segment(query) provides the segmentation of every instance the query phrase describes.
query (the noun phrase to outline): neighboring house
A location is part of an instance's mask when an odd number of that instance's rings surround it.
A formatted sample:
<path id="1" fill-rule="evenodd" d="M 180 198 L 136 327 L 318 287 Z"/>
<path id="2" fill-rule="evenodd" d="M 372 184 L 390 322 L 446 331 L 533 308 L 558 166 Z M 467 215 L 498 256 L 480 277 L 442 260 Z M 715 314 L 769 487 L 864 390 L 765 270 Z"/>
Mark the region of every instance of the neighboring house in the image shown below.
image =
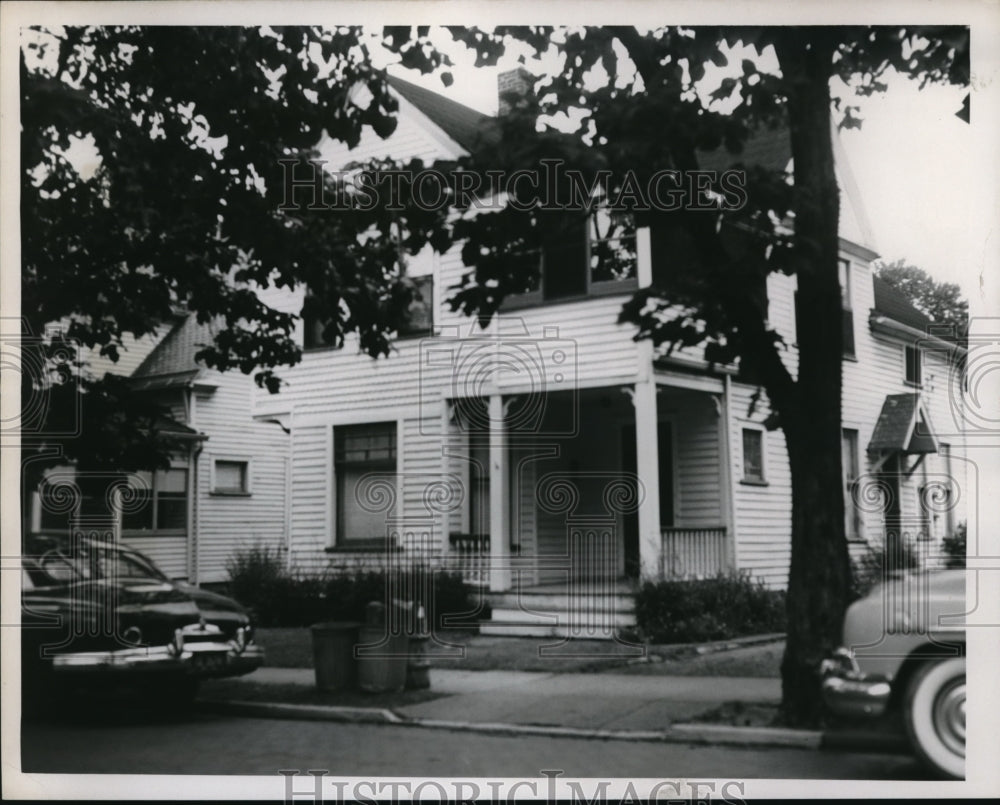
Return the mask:
<path id="1" fill-rule="evenodd" d="M 256 416 L 279 419 L 291 433 L 290 562 L 298 568 L 352 567 L 359 564 L 418 561 L 457 567 L 492 592 L 496 633 L 609 631 L 632 620 L 629 587 L 638 578 L 700 576 L 742 570 L 776 588 L 786 584 L 790 556 L 791 478 L 782 432 L 765 430 L 766 399 L 751 406 L 758 389 L 741 381 L 735 367 L 708 367 L 696 349 L 667 354 L 633 338 L 634 327 L 616 323 L 621 305 L 669 260 L 652 246 L 647 229 L 603 229 L 598 217 L 544 250 L 539 288 L 509 301 L 485 332 L 444 303 L 465 272 L 457 246 L 442 256 L 426 252 L 411 260 L 406 271 L 419 280 L 426 303 L 412 332 L 398 337 L 392 356 L 376 361 L 359 352 L 355 338 L 338 350 L 322 346 L 310 321 L 300 331 L 306 351 L 300 364 L 281 373 L 285 383 L 279 395 L 255 394 Z M 866 219 L 842 154 L 837 155 L 842 195 L 841 255 L 845 337 L 843 408 L 846 530 L 854 554 L 883 541 L 887 527 L 904 531 L 933 564 L 939 543 L 964 517 L 956 507 L 964 480 L 953 384 L 956 353 L 949 342 L 926 335 L 927 320 L 871 272 L 874 250 Z M 399 126 L 386 141 L 370 135 L 353 151 L 324 143 L 322 154 L 331 166 L 374 158 L 455 158 L 489 128 L 490 118 L 395 77 L 389 82 L 400 99 Z M 768 279 L 769 318 L 789 346 L 784 358 L 795 371 L 795 279 L 779 274 Z M 744 158 L 783 169 L 788 164 L 787 136 L 750 142 Z M 270 294 L 269 304 L 299 312 L 304 294 Z"/>
<path id="2" fill-rule="evenodd" d="M 130 487 L 111 518 L 100 518 L 103 530 L 151 557 L 168 576 L 200 584 L 226 581 L 226 563 L 237 550 L 264 545 L 283 553 L 287 544 L 288 434 L 276 423 L 251 418 L 252 378 L 235 371 L 223 373 L 202 368 L 195 361 L 194 354 L 213 337 L 210 326 L 198 324 L 193 314 L 183 314 L 160 327 L 152 336 L 126 343 L 118 363 L 93 355 L 86 359 L 86 370 L 99 376 L 108 371 L 131 377 L 135 389 L 151 395 L 170 412 L 157 427 L 181 439 L 189 447 L 172 456 L 170 469 L 126 474 L 123 482 Z M 34 494 L 28 528 L 34 533 L 61 534 L 92 521 L 86 506 L 67 511 L 58 506 L 44 506 L 38 493 Z M 58 485 L 80 481 L 73 467 L 55 467 L 47 473 L 48 483 Z M 103 490 L 120 480 L 109 474 L 98 479 Z M 84 495 L 90 490 L 81 482 Z"/>

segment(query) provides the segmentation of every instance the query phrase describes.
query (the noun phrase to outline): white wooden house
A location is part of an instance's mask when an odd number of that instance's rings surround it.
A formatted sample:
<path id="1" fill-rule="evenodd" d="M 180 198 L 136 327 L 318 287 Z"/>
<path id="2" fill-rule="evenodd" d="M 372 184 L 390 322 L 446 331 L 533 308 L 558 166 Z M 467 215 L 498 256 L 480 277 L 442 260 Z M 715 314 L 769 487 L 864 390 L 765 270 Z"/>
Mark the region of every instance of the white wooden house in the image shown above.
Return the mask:
<path id="1" fill-rule="evenodd" d="M 255 394 L 255 416 L 281 422 L 290 432 L 290 561 L 297 567 L 350 567 L 367 563 L 419 561 L 458 567 L 493 595 L 495 633 L 607 633 L 632 619 L 629 589 L 638 578 L 701 576 L 742 570 L 776 588 L 785 586 L 790 558 L 791 486 L 783 434 L 765 429 L 766 399 L 750 413 L 756 387 L 740 382 L 735 367 L 708 367 L 696 349 L 668 355 L 633 339 L 634 327 L 616 323 L 622 303 L 651 280 L 656 264 L 647 230 L 639 229 L 624 250 L 634 256 L 629 269 L 612 279 L 566 262 L 533 293 L 511 299 L 485 332 L 444 304 L 465 271 L 457 247 L 442 256 L 427 252 L 410 261 L 407 272 L 421 281 L 433 320 L 396 340 L 392 356 L 373 361 L 351 339 L 340 349 L 323 347 L 303 325 L 304 360 L 286 371 L 279 395 Z M 928 320 L 871 274 L 875 251 L 865 214 L 842 153 L 836 154 L 842 195 L 841 255 L 845 337 L 843 408 L 846 530 L 855 553 L 883 540 L 887 518 L 903 528 L 933 564 L 942 538 L 964 518 L 960 509 L 965 473 L 954 371 L 958 354 L 948 341 L 927 334 Z M 488 118 L 430 91 L 394 78 L 390 82 L 400 101 L 399 126 L 387 140 L 369 135 L 351 153 L 328 142 L 321 150 L 330 166 L 371 158 L 454 158 L 465 151 Z M 768 279 L 769 319 L 789 346 L 783 357 L 795 372 L 795 279 L 781 275 Z M 782 168 L 789 162 L 785 137 L 757 140 L 746 157 Z M 268 303 L 298 313 L 304 296 L 270 294 Z"/>
<path id="2" fill-rule="evenodd" d="M 783 434 L 765 429 L 766 397 L 750 411 L 756 388 L 741 381 L 735 367 L 708 367 L 697 349 L 665 354 L 616 321 L 623 302 L 652 279 L 660 261 L 642 228 L 620 236 L 624 269 L 609 276 L 566 260 L 542 276 L 536 291 L 511 299 L 485 332 L 449 308 L 445 299 L 466 270 L 457 247 L 442 256 L 427 250 L 407 263 L 424 296 L 411 331 L 397 336 L 391 356 L 375 360 L 361 353 L 354 338 L 339 350 L 321 345 L 311 321 L 298 329 L 305 351 L 301 364 L 282 371 L 282 392 L 268 395 L 242 374 L 212 372 L 196 365 L 193 355 L 211 334 L 185 315 L 128 349 L 117 365 L 92 360 L 90 371 L 117 371 L 171 406 L 174 427 L 189 437 L 190 448 L 166 470 L 140 478 L 148 505 L 117 519 L 115 535 L 152 556 L 169 575 L 202 584 L 226 580 L 226 560 L 240 549 L 263 544 L 284 551 L 289 566 L 303 571 L 412 562 L 458 569 L 493 597 L 494 633 L 552 632 L 606 636 L 633 619 L 630 592 L 639 578 L 681 578 L 742 570 L 778 589 L 786 584 L 790 553 L 791 487 Z M 856 553 L 883 541 L 887 523 L 902 530 L 933 564 L 942 540 L 962 519 L 968 465 L 962 449 L 958 351 L 946 340 L 928 334 L 929 321 L 871 273 L 876 250 L 844 156 L 838 152 L 845 342 L 843 407 L 846 532 Z M 370 132 L 353 152 L 327 142 L 320 148 L 329 166 L 385 157 L 431 161 L 463 155 L 490 119 L 433 92 L 393 77 L 390 83 L 400 102 L 398 127 L 386 141 Z M 789 346 L 782 356 L 795 372 L 795 279 L 781 275 L 768 278 L 768 317 Z M 783 169 L 789 162 L 785 137 L 752 141 L 745 158 Z M 261 293 L 275 308 L 300 313 L 305 293 L 270 290 Z M 29 521 L 33 532 L 66 527 L 36 500 Z M 573 250 L 587 256 L 594 246 L 584 232 Z"/>
<path id="3" fill-rule="evenodd" d="M 84 352 L 84 371 L 100 376 L 109 371 L 130 378 L 135 389 L 151 395 L 170 412 L 158 426 L 181 439 L 188 447 L 172 456 L 169 469 L 125 474 L 124 481 L 131 489 L 108 517 L 90 525 L 148 555 L 169 577 L 200 584 L 226 581 L 228 561 L 239 550 L 261 546 L 287 558 L 288 522 L 289 436 L 278 423 L 251 417 L 254 380 L 238 372 L 220 373 L 198 365 L 193 356 L 212 339 L 211 326 L 198 324 L 193 314 L 180 314 L 141 340 L 127 339 L 118 362 Z M 88 521 L 77 500 L 71 510 L 61 505 L 48 505 L 44 489 L 32 495 L 28 525 L 30 533 L 62 535 Z M 51 468 L 43 485 L 80 489 L 78 471 L 68 465 Z M 109 490 L 121 480 L 109 473 L 103 482 Z"/>

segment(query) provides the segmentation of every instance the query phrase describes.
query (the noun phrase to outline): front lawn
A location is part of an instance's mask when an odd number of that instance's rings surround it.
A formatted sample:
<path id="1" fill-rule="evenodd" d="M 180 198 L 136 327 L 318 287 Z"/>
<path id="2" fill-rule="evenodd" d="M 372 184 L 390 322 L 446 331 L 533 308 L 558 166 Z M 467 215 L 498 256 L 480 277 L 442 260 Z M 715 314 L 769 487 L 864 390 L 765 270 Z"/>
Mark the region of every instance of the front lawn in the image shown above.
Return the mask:
<path id="1" fill-rule="evenodd" d="M 475 671 L 494 670 L 532 671 L 555 673 L 605 672 L 654 675 L 777 677 L 784 645 L 783 640 L 748 646 L 729 647 L 721 651 L 719 645 L 701 646 L 647 645 L 644 659 L 636 655 L 636 648 L 608 640 L 578 640 L 562 642 L 557 638 L 527 638 L 484 636 L 472 631 L 454 631 L 441 638 L 453 646 L 447 646 L 432 640 L 426 644 L 433 666 L 437 668 Z M 285 668 L 313 668 L 313 662 L 310 629 L 298 628 L 261 628 L 257 630 L 257 642 L 265 648 L 267 666 Z"/>

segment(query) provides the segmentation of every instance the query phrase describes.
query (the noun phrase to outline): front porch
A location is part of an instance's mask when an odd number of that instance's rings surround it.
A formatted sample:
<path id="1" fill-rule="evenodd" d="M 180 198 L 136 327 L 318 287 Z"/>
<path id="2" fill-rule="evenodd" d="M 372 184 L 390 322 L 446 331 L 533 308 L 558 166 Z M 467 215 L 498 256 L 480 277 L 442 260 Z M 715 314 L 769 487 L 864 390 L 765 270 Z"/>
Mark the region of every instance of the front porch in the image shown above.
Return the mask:
<path id="1" fill-rule="evenodd" d="M 452 515 L 446 564 L 470 583 L 487 589 L 494 607 L 494 622 L 486 627 L 491 634 L 606 635 L 635 624 L 632 594 L 639 579 L 704 578 L 733 568 L 734 554 L 728 517 L 725 420 L 719 396 L 702 389 L 652 383 L 628 386 L 608 386 L 542 395 L 530 400 L 514 395 L 462 402 L 452 408 L 452 420 L 464 441 L 464 449 L 452 454 L 446 472 L 459 476 L 468 493 L 466 510 Z M 530 421 L 523 415 L 530 405 L 537 415 Z"/>

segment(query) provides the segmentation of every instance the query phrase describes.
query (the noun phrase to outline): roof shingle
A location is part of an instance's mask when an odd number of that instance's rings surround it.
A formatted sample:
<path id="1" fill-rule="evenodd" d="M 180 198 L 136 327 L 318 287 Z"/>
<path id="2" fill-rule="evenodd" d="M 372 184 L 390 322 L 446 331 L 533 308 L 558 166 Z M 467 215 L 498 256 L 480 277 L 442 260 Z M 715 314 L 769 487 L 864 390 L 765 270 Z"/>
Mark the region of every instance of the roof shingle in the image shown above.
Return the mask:
<path id="1" fill-rule="evenodd" d="M 915 308 L 901 292 L 879 277 L 873 276 L 874 290 L 875 311 L 896 321 L 922 331 L 926 331 L 927 327 L 933 323 L 932 319 Z"/>
<path id="2" fill-rule="evenodd" d="M 495 126 L 495 119 L 433 91 L 427 89 L 395 76 L 388 76 L 387 80 L 390 86 L 425 115 L 446 134 L 468 152 L 479 142 L 493 142 L 498 136 Z"/>

